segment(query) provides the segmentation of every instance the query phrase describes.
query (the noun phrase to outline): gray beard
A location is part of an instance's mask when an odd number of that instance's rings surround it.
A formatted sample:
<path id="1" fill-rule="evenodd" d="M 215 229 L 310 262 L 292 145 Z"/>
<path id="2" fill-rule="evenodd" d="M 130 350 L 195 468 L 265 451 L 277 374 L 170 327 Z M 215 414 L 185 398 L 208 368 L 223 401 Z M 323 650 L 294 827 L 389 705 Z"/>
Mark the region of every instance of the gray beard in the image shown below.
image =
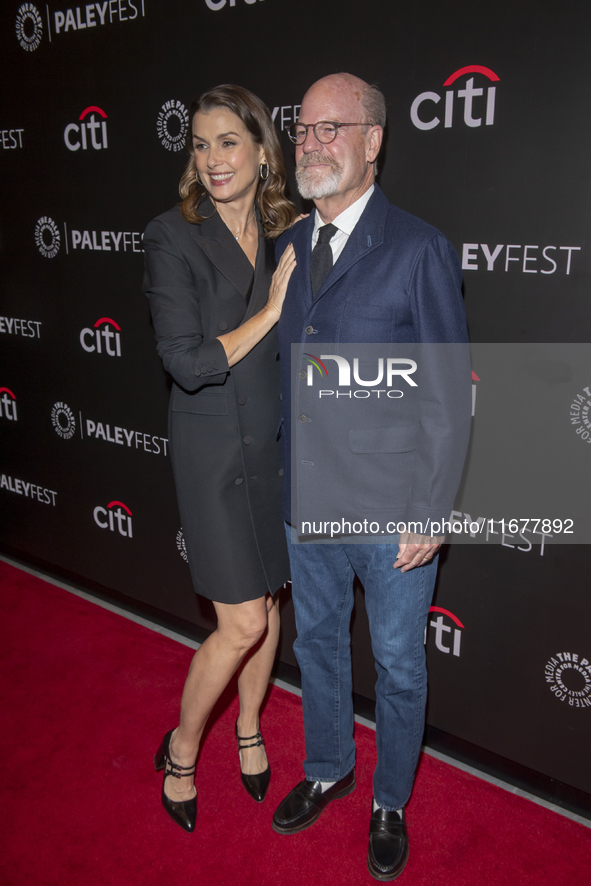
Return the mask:
<path id="1" fill-rule="evenodd" d="M 313 200 L 333 196 L 337 191 L 342 173 L 342 169 L 333 159 L 311 154 L 302 158 L 296 169 L 296 181 L 299 193 L 305 199 Z M 320 159 L 330 162 L 331 166 L 329 171 L 312 170 L 308 169 L 307 164 L 316 162 Z M 302 161 L 307 161 L 303 166 Z"/>

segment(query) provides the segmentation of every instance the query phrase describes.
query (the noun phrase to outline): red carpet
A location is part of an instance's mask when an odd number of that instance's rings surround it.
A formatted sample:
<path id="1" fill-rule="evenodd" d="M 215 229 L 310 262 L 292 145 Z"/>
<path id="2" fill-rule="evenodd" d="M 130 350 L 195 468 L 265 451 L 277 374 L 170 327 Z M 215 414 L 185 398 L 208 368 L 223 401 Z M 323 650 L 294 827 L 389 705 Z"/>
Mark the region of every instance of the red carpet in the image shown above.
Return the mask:
<path id="1" fill-rule="evenodd" d="M 153 771 L 152 758 L 165 730 L 175 725 L 182 683 L 192 654 L 189 649 L 97 606 L 0 562 L 2 641 L 3 796 L 0 824 L 0 882 L 5 886 L 48 884 L 59 886 L 182 886 L 199 883 L 226 886 L 304 886 L 376 883 L 366 871 L 365 856 L 375 750 L 373 732 L 357 726 L 357 791 L 332 805 L 313 828 L 292 837 L 276 835 L 270 826 L 273 809 L 302 774 L 303 736 L 299 698 L 273 688 L 262 721 L 273 772 L 268 798 L 259 807 L 246 795 L 240 783 L 233 727 L 237 706 L 234 691 L 229 691 L 214 713 L 198 766 L 198 830 L 189 836 L 171 822 L 160 807 L 160 777 Z M 408 813 L 411 850 L 409 863 L 399 882 L 407 886 L 547 886 L 588 886 L 591 882 L 591 830 L 424 755 Z"/>

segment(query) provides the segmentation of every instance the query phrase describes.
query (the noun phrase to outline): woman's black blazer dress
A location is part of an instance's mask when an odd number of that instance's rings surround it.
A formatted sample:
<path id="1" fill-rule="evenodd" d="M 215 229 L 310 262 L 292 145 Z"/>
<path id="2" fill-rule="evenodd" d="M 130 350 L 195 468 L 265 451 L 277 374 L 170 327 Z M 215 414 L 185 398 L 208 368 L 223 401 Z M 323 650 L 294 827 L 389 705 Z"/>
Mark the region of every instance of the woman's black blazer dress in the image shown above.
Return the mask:
<path id="1" fill-rule="evenodd" d="M 260 236 L 255 271 L 243 251 L 217 213 L 198 225 L 185 222 L 178 206 L 149 222 L 144 235 L 145 263 L 144 290 L 149 297 L 159 353 L 173 381 L 169 412 L 169 432 L 173 473 L 191 573 L 196 593 L 221 603 L 240 603 L 274 592 L 289 576 L 282 512 L 283 471 L 277 433 L 280 414 L 280 372 L 276 327 L 230 370 L 219 336 L 234 329 L 265 306 L 274 266 L 273 244 Z M 212 203 L 202 204 L 205 216 L 213 212 Z"/>

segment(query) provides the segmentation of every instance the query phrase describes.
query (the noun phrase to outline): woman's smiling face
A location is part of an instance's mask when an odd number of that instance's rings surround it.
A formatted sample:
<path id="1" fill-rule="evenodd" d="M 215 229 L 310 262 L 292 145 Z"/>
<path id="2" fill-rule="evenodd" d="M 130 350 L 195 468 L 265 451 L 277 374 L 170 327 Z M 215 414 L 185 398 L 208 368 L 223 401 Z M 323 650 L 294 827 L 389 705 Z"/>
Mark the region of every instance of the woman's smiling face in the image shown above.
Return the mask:
<path id="1" fill-rule="evenodd" d="M 228 202 L 247 197 L 254 202 L 259 176 L 259 165 L 265 162 L 263 145 L 257 145 L 239 117 L 226 108 L 215 108 L 208 113 L 198 112 L 194 115 L 192 126 L 192 137 L 196 168 L 203 186 L 216 201 Z"/>

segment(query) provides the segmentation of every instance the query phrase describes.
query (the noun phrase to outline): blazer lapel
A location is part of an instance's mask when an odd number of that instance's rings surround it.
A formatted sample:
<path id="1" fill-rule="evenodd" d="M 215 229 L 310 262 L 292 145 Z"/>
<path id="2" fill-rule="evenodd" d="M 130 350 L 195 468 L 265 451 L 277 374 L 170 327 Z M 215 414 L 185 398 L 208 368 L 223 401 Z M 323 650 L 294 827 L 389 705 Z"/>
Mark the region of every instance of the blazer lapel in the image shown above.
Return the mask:
<path id="1" fill-rule="evenodd" d="M 305 219 L 296 223 L 293 229 L 293 235 L 291 239 L 296 253 L 297 267 L 295 273 L 299 279 L 301 290 L 308 306 L 311 306 L 314 300 L 312 293 L 310 274 L 311 248 L 311 243 L 314 224 L 314 211 Z"/>
<path id="2" fill-rule="evenodd" d="M 267 301 L 273 272 L 275 268 L 274 251 L 274 243 L 268 239 L 263 238 L 262 231 L 259 225 L 259 240 L 252 287 L 247 309 L 242 322 L 247 320 L 263 308 Z"/>
<path id="3" fill-rule="evenodd" d="M 202 207 L 206 217 L 200 225 L 191 225 L 191 233 L 196 243 L 205 253 L 215 267 L 242 295 L 246 299 L 251 288 L 253 277 L 253 271 L 252 266 L 245 254 L 217 213 L 213 213 L 213 205 L 209 199 L 203 202 Z"/>
<path id="4" fill-rule="evenodd" d="M 389 204 L 382 192 L 376 184 L 374 192 L 348 240 L 340 256 L 327 275 L 315 299 L 316 302 L 358 261 L 383 243 L 385 221 Z"/>

